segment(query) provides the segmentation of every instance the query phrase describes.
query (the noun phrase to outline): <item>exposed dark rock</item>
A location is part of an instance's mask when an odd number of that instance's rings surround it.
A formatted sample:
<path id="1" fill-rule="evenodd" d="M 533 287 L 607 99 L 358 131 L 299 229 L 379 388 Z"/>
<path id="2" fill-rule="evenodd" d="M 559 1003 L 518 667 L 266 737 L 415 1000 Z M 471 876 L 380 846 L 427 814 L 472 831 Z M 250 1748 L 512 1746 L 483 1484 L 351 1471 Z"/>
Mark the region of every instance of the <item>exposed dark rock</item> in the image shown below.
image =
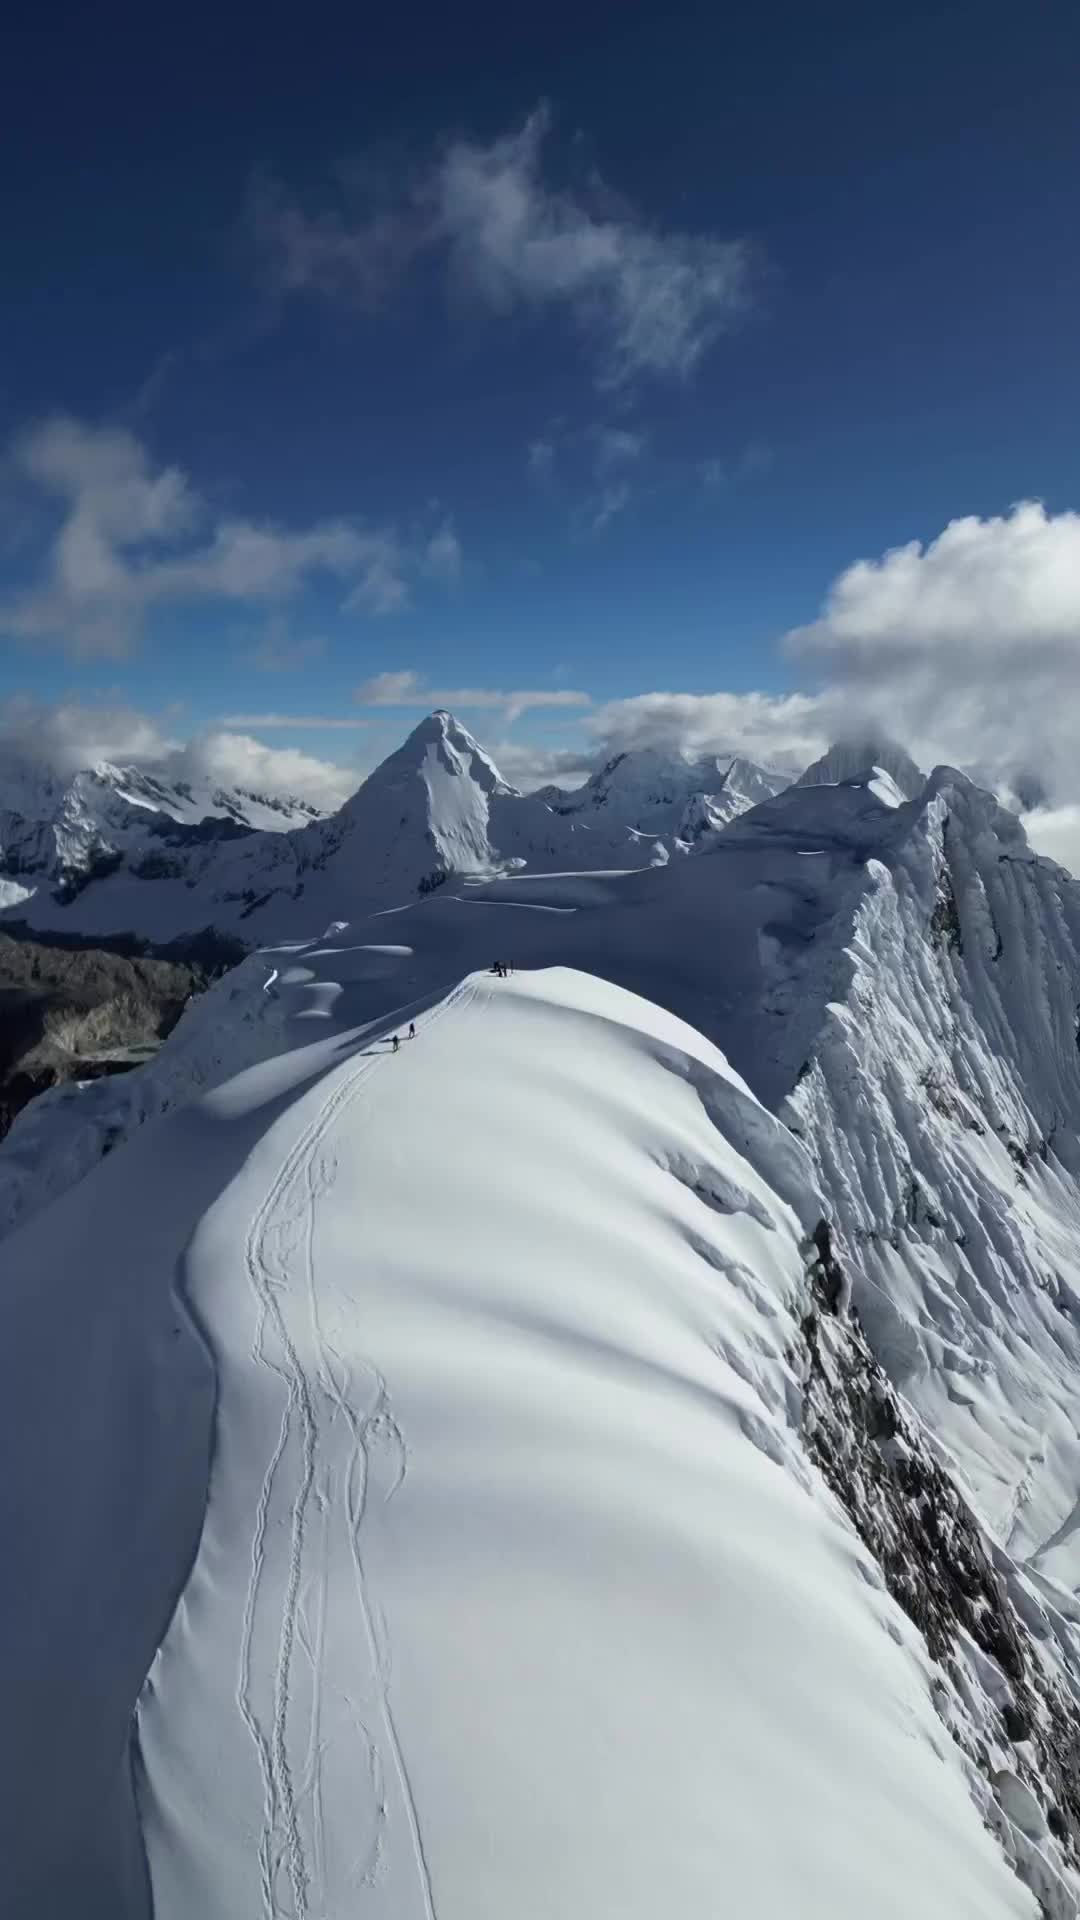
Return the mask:
<path id="1" fill-rule="evenodd" d="M 0 1139 L 35 1094 L 68 1079 L 93 1079 L 134 1067 L 170 1032 L 192 995 L 202 990 L 223 967 L 224 955 L 218 950 L 208 965 L 209 956 L 144 957 L 95 948 L 68 939 L 50 942 L 15 938 L 0 933 Z"/>
<path id="2" fill-rule="evenodd" d="M 820 1223 L 806 1249 L 811 1296 L 802 1323 L 806 1356 L 802 1430 L 809 1455 L 844 1508 L 884 1576 L 888 1590 L 923 1635 L 932 1657 L 954 1678 L 966 1636 L 995 1663 L 1009 1688 L 1000 1709 L 1004 1735 L 1017 1747 L 1015 1769 L 1045 1806 L 1047 1822 L 1072 1866 L 1080 1862 L 1080 1714 L 1065 1686 L 1038 1658 L 1014 1597 L 1015 1572 L 987 1540 L 944 1467 L 935 1459 L 920 1427 L 906 1410 L 870 1349 L 855 1315 L 837 1309 L 847 1290 L 826 1222 Z M 953 1720 L 950 1729 L 984 1774 L 988 1763 L 977 1739 L 967 1743 Z"/>
<path id="3" fill-rule="evenodd" d="M 950 869 L 946 864 L 938 877 L 937 896 L 930 920 L 930 938 L 935 948 L 953 950 L 959 955 L 963 955 L 963 934 Z"/>

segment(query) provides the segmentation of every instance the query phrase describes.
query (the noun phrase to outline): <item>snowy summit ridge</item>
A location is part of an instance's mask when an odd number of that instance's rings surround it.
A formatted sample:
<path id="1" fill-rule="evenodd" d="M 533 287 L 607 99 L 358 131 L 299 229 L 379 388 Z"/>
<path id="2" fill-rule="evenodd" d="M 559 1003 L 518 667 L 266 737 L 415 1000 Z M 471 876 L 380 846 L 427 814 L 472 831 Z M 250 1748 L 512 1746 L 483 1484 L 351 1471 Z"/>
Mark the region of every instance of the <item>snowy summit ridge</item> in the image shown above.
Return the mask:
<path id="1" fill-rule="evenodd" d="M 1080 1891 L 1080 884 L 1029 848 L 1020 821 L 954 768 L 919 771 L 879 743 L 842 748 L 687 852 L 615 820 L 620 795 L 652 827 L 681 800 L 661 766 L 611 765 L 570 814 L 510 788 L 465 728 L 433 714 L 334 819 L 218 852 L 264 945 L 186 1012 L 156 1060 L 125 1079 L 44 1094 L 20 1114 L 0 1152 L 2 1435 L 14 1499 L 3 1537 L 15 1564 L 41 1573 L 13 1587 L 5 1680 L 25 1739 L 0 1811 L 6 1857 L 28 1904 L 146 1920 L 143 1846 L 158 1920 L 366 1911 L 374 1920 L 713 1918 L 719 1889 L 735 1910 L 822 1920 L 1077 1920 Z M 59 1697 L 79 1737 L 56 1744 L 40 1703 Z M 637 864 L 603 856 L 637 833 Z M 136 1460 L 143 1499 L 116 1499 Z"/>

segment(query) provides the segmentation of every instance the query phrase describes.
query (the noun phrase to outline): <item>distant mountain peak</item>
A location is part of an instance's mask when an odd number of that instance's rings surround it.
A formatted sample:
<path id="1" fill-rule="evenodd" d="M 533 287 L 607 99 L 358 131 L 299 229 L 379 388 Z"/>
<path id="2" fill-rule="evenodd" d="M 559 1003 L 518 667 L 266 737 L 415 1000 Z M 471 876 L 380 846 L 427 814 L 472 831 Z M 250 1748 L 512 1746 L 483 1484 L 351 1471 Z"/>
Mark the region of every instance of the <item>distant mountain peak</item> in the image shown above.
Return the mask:
<path id="1" fill-rule="evenodd" d="M 838 740 L 799 776 L 795 786 L 812 786 L 838 784 L 871 778 L 875 769 L 880 769 L 890 777 L 903 799 L 910 801 L 918 797 L 926 786 L 926 776 L 903 747 L 883 735 L 861 735 Z"/>
<path id="2" fill-rule="evenodd" d="M 351 808 L 367 788 L 396 785 L 411 776 L 423 774 L 433 753 L 450 776 L 472 779 L 486 794 L 515 791 L 504 780 L 495 763 L 471 733 L 446 709 L 436 709 L 417 724 L 399 747 L 378 765 L 345 807 Z"/>

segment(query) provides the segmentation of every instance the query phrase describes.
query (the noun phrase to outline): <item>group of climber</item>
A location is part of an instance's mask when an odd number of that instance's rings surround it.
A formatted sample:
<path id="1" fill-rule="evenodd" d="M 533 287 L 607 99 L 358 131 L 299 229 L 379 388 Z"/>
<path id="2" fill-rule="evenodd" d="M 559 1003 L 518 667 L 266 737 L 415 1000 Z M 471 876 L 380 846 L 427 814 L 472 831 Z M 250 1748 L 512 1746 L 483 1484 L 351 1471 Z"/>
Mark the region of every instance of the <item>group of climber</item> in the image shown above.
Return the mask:
<path id="1" fill-rule="evenodd" d="M 501 978 L 506 978 L 513 973 L 513 969 L 511 965 L 496 960 L 492 962 L 491 973 Z M 399 1051 L 401 1043 L 401 1036 L 396 1033 L 391 1036 L 391 1048 L 395 1054 Z M 410 1022 L 407 1038 L 411 1040 L 416 1037 L 416 1031 L 415 1022 Z"/>

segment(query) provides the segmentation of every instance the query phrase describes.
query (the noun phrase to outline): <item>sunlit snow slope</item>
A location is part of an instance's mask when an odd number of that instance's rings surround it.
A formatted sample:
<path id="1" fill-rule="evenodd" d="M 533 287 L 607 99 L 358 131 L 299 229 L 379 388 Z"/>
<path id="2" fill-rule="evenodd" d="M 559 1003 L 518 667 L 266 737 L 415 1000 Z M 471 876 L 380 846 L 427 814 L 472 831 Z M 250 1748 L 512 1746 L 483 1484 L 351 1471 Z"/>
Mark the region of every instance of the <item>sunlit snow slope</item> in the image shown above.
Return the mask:
<path id="1" fill-rule="evenodd" d="M 138 1705 L 137 1803 L 157 1920 L 334 1920 L 345 1914 L 384 1920 L 713 1920 L 721 1912 L 827 1920 L 990 1920 L 1037 1911 L 979 1816 L 988 1791 L 935 1714 L 926 1649 L 802 1451 L 798 1335 L 808 1293 L 803 1239 L 819 1207 L 805 1153 L 698 1033 L 622 989 L 561 968 L 504 981 L 480 974 L 415 1013 L 418 1036 L 393 1053 L 388 1030 L 355 1026 L 366 957 L 341 944 L 279 957 L 280 1048 L 186 1109 L 157 1120 L 5 1244 L 3 1431 L 8 1564 L 34 1566 L 37 1591 L 17 1597 L 1 1657 L 13 1724 L 29 1728 L 0 1797 L 8 1914 L 145 1915 L 149 1906 L 125 1790 L 127 1716 L 173 1602 L 180 1598 Z M 172 1288 L 180 1280 L 207 1347 L 185 1329 Z M 217 1376 L 208 1492 L 208 1350 Z"/>

